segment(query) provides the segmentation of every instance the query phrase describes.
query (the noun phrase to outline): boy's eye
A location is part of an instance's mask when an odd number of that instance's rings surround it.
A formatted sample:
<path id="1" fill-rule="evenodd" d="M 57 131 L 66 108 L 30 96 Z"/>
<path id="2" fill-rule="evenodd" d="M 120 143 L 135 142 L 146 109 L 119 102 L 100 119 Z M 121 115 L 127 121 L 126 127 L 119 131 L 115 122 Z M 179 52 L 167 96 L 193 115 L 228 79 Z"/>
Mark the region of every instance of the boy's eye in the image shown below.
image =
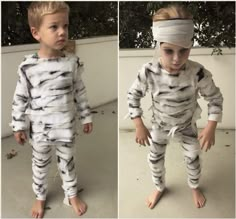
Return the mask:
<path id="1" fill-rule="evenodd" d="M 172 54 L 173 52 L 174 51 L 170 49 L 166 49 L 164 50 L 166 54 Z"/>
<path id="2" fill-rule="evenodd" d="M 64 28 L 67 29 L 69 25 L 67 23 L 66 25 L 65 23 Z"/>
<path id="3" fill-rule="evenodd" d="M 53 25 L 49 27 L 51 28 L 49 29 L 57 29 L 57 25 Z"/>
<path id="4" fill-rule="evenodd" d="M 181 49 L 180 52 L 182 54 L 186 53 L 188 50 L 189 49 Z"/>

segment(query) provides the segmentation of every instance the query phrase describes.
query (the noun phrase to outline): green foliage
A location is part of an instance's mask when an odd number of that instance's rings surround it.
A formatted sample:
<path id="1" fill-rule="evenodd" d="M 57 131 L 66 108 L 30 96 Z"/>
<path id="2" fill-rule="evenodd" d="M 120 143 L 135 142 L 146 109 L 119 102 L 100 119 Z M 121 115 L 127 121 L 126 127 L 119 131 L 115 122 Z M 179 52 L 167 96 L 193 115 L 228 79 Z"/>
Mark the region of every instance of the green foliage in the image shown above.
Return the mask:
<path id="1" fill-rule="evenodd" d="M 31 35 L 28 25 L 27 14 L 27 7 L 29 6 L 30 2 L 18 3 L 20 2 L 2 2 L 2 37 L 2 46 L 22 44 L 31 43 L 35 42 L 35 41 Z"/>
<path id="2" fill-rule="evenodd" d="M 148 2 L 119 2 L 119 34 L 120 48 L 147 48 L 151 46 L 152 42 L 152 36 L 150 26 L 151 28 L 152 23 L 150 15 L 148 11 L 147 10 L 146 11 Z"/>
<path id="3" fill-rule="evenodd" d="M 213 48 L 213 54 L 221 54 L 221 47 L 226 47 L 230 48 L 235 46 L 235 42 L 234 38 L 235 32 L 235 2 L 205 2 L 201 1 L 193 2 L 155 2 L 120 2 L 120 21 L 119 25 L 120 37 L 120 48 L 148 48 L 152 46 L 153 42 L 151 29 L 152 21 L 152 16 L 155 11 L 170 4 L 183 4 L 189 9 L 193 16 L 195 27 L 194 33 L 195 31 L 194 39 L 197 44 L 202 47 L 208 47 Z"/>
<path id="4" fill-rule="evenodd" d="M 113 35 L 117 35 L 117 2 L 70 2 L 72 1 L 66 3 L 70 6 L 70 20 L 69 33 L 70 39 L 78 39 L 92 37 L 96 36 Z M 31 35 L 30 30 L 28 25 L 27 14 L 27 9 L 31 2 L 11 2 L 2 2 L 2 46 L 5 46 L 22 44 L 37 43 Z"/>
<path id="5" fill-rule="evenodd" d="M 70 7 L 70 25 L 69 30 L 71 39 L 77 39 L 89 37 L 93 36 L 112 35 L 116 35 L 118 30 L 117 29 L 117 2 L 67 2 Z"/>

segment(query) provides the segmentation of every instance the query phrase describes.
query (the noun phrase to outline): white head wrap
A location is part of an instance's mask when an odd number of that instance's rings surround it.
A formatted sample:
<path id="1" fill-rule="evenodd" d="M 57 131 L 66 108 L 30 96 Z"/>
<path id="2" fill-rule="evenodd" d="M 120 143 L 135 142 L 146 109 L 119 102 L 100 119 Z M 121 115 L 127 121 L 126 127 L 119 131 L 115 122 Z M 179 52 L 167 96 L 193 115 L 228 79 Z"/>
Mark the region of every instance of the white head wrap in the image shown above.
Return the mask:
<path id="1" fill-rule="evenodd" d="M 186 48 L 188 48 L 192 47 L 193 41 L 192 41 L 194 29 L 194 25 L 192 20 L 182 19 L 174 19 L 172 20 L 166 20 L 153 22 L 152 33 L 153 31 L 153 39 L 157 42 L 157 46 L 160 47 L 160 42 L 164 42 L 172 44 Z"/>

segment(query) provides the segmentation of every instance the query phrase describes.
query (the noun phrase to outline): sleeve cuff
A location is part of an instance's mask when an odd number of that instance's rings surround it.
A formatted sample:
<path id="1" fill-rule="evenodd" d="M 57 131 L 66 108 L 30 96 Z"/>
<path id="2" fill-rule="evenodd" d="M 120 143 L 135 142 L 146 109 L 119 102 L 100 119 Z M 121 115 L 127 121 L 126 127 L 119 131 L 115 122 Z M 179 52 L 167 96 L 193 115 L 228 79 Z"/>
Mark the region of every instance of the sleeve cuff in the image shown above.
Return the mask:
<path id="1" fill-rule="evenodd" d="M 87 117 L 86 118 L 81 120 L 81 122 L 83 125 L 88 123 L 92 123 L 92 115 Z"/>
<path id="2" fill-rule="evenodd" d="M 208 120 L 219 122 L 223 121 L 222 120 L 222 114 L 211 114 L 208 116 Z"/>
<path id="3" fill-rule="evenodd" d="M 25 130 L 28 128 L 26 124 L 21 122 L 18 122 L 14 123 L 9 123 L 9 125 L 12 129 L 13 133 L 14 132 Z"/>

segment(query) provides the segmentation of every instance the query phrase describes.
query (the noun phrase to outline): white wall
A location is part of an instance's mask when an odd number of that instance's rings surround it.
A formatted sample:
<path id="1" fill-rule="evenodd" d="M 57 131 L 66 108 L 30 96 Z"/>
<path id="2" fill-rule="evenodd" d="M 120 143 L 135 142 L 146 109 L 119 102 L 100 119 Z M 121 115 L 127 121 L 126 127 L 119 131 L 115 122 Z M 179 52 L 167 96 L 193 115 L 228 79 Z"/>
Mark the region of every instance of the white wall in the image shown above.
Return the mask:
<path id="1" fill-rule="evenodd" d="M 218 55 L 211 56 L 212 49 L 200 48 L 195 48 L 191 50 L 190 59 L 198 62 L 205 66 L 205 68 L 211 71 L 216 85 L 220 88 L 224 98 L 223 113 L 223 118 L 222 123 L 218 123 L 218 128 L 224 128 L 235 129 L 235 49 L 223 49 L 223 55 L 217 56 Z M 120 50 L 119 55 L 119 125 L 120 129 L 134 129 L 133 122 L 129 118 L 125 119 L 124 118 L 128 111 L 126 99 L 127 91 L 133 82 L 137 75 L 138 71 L 143 64 L 151 60 L 154 53 L 153 49 L 133 49 L 128 50 Z M 147 110 L 151 105 L 150 95 L 146 95 L 141 102 L 144 110 L 144 121 L 147 126 L 150 127 L 151 112 Z M 197 122 L 199 128 L 204 127 L 207 121 L 207 103 L 202 99 L 198 102 L 203 110 L 202 114 L 202 118 Z"/>
<path id="2" fill-rule="evenodd" d="M 107 37 L 101 37 L 85 39 L 76 41 L 76 53 L 84 63 L 85 71 L 83 74 L 83 78 L 87 89 L 88 97 L 91 107 L 95 107 L 114 100 L 117 99 L 117 68 L 118 70 L 117 61 L 118 57 L 117 44 L 117 36 L 109 36 Z M 17 79 L 17 71 L 18 65 L 22 62 L 24 55 L 35 53 L 38 49 L 38 44 L 32 44 L 30 45 L 25 45 L 6 47 L 2 47 L 2 63 L 1 67 L 2 81 L 2 92 L 1 90 L 2 98 L 2 119 L 1 123 L 2 137 L 13 134 L 8 124 L 11 120 L 11 105 Z"/>

